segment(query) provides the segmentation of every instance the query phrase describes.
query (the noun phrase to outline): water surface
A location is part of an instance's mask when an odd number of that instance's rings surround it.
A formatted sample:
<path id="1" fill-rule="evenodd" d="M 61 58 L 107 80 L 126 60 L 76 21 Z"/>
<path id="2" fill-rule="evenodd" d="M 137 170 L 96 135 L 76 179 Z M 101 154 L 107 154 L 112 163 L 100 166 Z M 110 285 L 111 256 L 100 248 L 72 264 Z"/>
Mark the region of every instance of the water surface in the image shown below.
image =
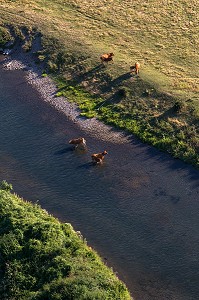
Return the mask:
<path id="1" fill-rule="evenodd" d="M 25 71 L 7 71 L 0 69 L 0 180 L 6 180 L 13 185 L 14 191 L 20 196 L 33 202 L 37 201 L 46 209 L 64 222 L 70 222 L 76 230 L 80 230 L 91 246 L 95 248 L 108 264 L 128 286 L 135 300 L 196 300 L 199 296 L 199 172 L 191 167 L 133 139 L 129 139 L 129 143 L 118 145 L 96 139 L 84 133 L 66 117 L 53 109 L 46 103 L 42 102 L 37 91 L 27 84 L 24 78 Z M 67 140 L 83 135 L 88 141 L 88 153 L 83 153 L 72 150 Z M 109 153 L 103 166 L 93 166 L 90 162 L 90 155 L 94 152 L 100 152 L 106 149 Z"/>

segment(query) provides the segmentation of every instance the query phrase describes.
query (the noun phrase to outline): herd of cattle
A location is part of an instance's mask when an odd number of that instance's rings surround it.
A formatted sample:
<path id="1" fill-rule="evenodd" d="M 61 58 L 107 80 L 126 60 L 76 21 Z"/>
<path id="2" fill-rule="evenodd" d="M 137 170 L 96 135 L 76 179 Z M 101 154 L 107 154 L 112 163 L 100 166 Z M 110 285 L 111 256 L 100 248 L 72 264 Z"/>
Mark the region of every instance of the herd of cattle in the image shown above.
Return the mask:
<path id="1" fill-rule="evenodd" d="M 114 53 L 104 53 L 106 54 L 102 54 L 100 57 L 100 61 L 101 59 L 102 64 L 107 63 L 108 65 L 108 62 L 113 61 L 113 59 Z M 140 67 L 140 63 L 136 62 L 133 66 L 130 66 L 130 72 L 133 73 L 135 72 L 136 75 L 138 75 Z"/>
<path id="2" fill-rule="evenodd" d="M 69 144 L 71 144 L 75 146 L 75 149 L 80 148 L 78 149 L 86 150 L 87 146 L 86 145 L 86 141 L 84 138 L 80 137 L 80 138 L 73 139 L 69 141 Z M 100 164 L 103 163 L 105 155 L 109 154 L 108 153 L 105 149 L 102 153 L 95 153 L 91 155 L 92 162 L 96 164 Z M 114 53 L 106 53 L 102 55 L 101 54 L 100 59 L 103 64 L 105 63 L 109 64 L 107 63 L 114 60 L 113 59 Z M 140 63 L 136 62 L 133 66 L 130 66 L 130 72 L 135 74 L 138 75 L 140 67 Z"/>

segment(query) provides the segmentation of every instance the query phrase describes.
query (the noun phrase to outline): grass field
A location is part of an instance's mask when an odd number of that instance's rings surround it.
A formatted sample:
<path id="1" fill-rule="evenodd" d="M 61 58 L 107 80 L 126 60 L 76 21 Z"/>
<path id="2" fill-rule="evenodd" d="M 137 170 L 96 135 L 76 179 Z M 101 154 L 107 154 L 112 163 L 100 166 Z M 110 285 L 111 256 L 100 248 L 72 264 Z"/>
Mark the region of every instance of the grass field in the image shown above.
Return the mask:
<path id="1" fill-rule="evenodd" d="M 58 79 L 59 94 L 64 94 L 72 101 L 77 101 L 82 109 L 82 114 L 89 117 L 96 116 L 104 121 L 134 133 L 143 140 L 173 155 L 197 166 L 199 165 L 199 40 L 198 32 L 199 18 L 199 5 L 197 0 L 190 1 L 186 0 L 167 1 L 163 0 L 138 1 L 106 1 L 100 0 L 96 1 L 72 0 L 68 1 L 34 0 L 30 1 L 22 0 L 0 1 L 1 25 L 14 24 L 20 27 L 25 26 L 31 28 L 35 28 L 43 34 L 42 38 L 43 50 L 38 55 L 40 59 L 46 62 L 46 67 L 44 71 L 53 73 Z M 110 64 L 105 68 L 100 67 L 99 55 L 105 52 L 114 52 L 114 64 Z M 129 75 L 129 69 L 136 61 L 140 62 L 141 68 L 139 77 Z M 90 92 L 88 96 L 84 91 Z"/>

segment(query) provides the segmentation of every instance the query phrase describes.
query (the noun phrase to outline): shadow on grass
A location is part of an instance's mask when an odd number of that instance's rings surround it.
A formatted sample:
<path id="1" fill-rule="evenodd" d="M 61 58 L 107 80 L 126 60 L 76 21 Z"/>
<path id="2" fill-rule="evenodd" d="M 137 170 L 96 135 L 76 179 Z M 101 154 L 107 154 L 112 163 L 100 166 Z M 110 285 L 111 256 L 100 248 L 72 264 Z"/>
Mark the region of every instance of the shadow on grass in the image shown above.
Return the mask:
<path id="1" fill-rule="evenodd" d="M 97 66 L 86 72 L 85 73 L 74 76 L 73 75 L 73 80 L 76 84 L 80 84 L 82 81 L 92 79 L 90 78 L 97 77 L 95 78 L 99 77 L 102 79 L 104 79 L 104 84 L 101 85 L 101 92 L 102 94 L 110 91 L 112 89 L 110 88 L 116 87 L 125 81 L 133 77 L 131 73 L 129 72 L 126 73 L 121 75 L 113 80 L 112 81 L 110 75 L 105 72 L 104 72 L 102 77 L 102 73 L 98 74 L 98 72 L 99 72 L 106 68 L 101 64 L 97 65 Z"/>
<path id="2" fill-rule="evenodd" d="M 131 78 L 132 78 L 132 74 L 130 72 L 126 72 L 128 73 L 123 74 L 115 79 L 111 81 L 111 85 L 113 86 L 117 86 L 121 84 L 122 82 Z"/>
<path id="3" fill-rule="evenodd" d="M 115 90 L 115 92 L 111 94 L 111 96 L 98 105 L 96 108 L 98 111 L 101 107 L 106 106 L 112 104 L 112 105 L 117 104 L 124 99 L 128 97 L 128 89 L 124 88 L 126 87 L 121 87 L 119 88 L 118 86 L 118 90 Z"/>
<path id="4" fill-rule="evenodd" d="M 100 71 L 103 66 L 102 65 L 98 65 L 92 69 L 82 74 L 77 74 L 79 73 L 73 74 L 72 79 L 66 81 L 66 85 L 65 83 L 63 87 L 57 88 L 57 89 L 55 93 L 56 94 L 68 89 L 70 85 L 71 86 L 74 87 L 81 84 L 83 81 L 91 79 L 93 77 L 97 77 L 97 72 Z"/>
<path id="5" fill-rule="evenodd" d="M 169 117 L 176 117 L 177 113 L 173 107 L 170 108 L 161 114 L 160 116 L 156 117 L 157 119 L 162 120 L 167 119 Z"/>
<path id="6" fill-rule="evenodd" d="M 114 88 L 118 87 L 120 85 L 125 81 L 130 79 L 131 77 L 132 79 L 132 76 L 130 72 L 128 72 L 126 73 L 121 75 L 113 80 L 109 82 L 106 82 L 108 83 L 103 85 L 105 86 L 102 86 L 101 90 L 102 94 L 105 94 L 109 92 Z"/>
<path id="7" fill-rule="evenodd" d="M 88 80 L 93 77 L 96 76 L 96 75 L 99 71 L 103 69 L 103 65 L 101 64 L 98 65 L 90 70 L 82 74 L 79 74 L 75 76 L 73 76 L 73 79 L 76 84 L 80 84 L 82 81 L 87 80 Z"/>

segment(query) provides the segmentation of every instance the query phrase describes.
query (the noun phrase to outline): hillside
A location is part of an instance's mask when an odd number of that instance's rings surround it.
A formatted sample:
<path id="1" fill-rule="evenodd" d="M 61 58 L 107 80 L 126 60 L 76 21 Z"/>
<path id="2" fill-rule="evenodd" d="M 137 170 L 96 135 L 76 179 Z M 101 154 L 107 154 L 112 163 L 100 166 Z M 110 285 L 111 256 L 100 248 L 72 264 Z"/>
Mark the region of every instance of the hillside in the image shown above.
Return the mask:
<path id="1" fill-rule="evenodd" d="M 144 141 L 170 153 L 174 156 L 199 167 L 199 76 L 199 55 L 197 50 L 199 45 L 198 29 L 199 21 L 198 13 L 199 7 L 198 2 L 185 0 L 175 1 L 154 0 L 148 1 L 103 1 L 87 1 L 73 0 L 66 2 L 62 0 L 52 1 L 35 1 L 17 0 L 15 1 L 2 1 L 0 5 L 1 26 L 14 25 L 15 32 L 24 42 L 23 47 L 24 51 L 31 51 L 31 43 L 34 43 L 35 32 L 41 32 L 41 51 L 35 53 L 37 63 L 43 64 L 44 72 L 51 73 L 57 81 L 58 95 L 65 95 L 69 100 L 77 102 L 82 110 L 82 115 L 89 117 L 96 117 L 106 122 L 135 134 Z M 103 67 L 100 63 L 99 55 L 106 52 L 114 52 L 114 63 Z M 140 76 L 131 75 L 128 68 L 137 61 L 141 62 Z M 25 40 L 27 33 L 31 38 Z"/>
<path id="2" fill-rule="evenodd" d="M 80 234 L 75 232 L 70 224 L 66 223 L 61 223 L 38 205 L 34 205 L 21 199 L 16 194 L 11 194 L 9 190 L 12 187 L 3 181 L 0 188 L 0 290 L 1 300 L 9 300 L 13 299 L 22 300 L 63 300 L 67 299 L 98 300 L 107 299 L 130 300 L 131 298 L 125 286 L 108 267 L 105 266 L 96 252 L 87 245 L 86 241 Z"/>

